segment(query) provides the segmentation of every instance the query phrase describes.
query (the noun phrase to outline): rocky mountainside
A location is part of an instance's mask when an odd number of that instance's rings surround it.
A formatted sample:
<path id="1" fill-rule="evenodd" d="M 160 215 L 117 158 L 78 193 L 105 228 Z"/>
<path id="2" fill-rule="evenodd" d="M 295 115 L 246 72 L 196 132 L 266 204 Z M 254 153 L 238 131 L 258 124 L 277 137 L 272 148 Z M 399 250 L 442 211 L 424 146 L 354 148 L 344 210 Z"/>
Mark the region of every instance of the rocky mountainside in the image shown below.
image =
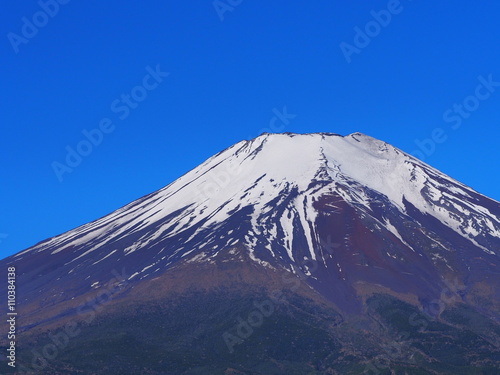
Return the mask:
<path id="1" fill-rule="evenodd" d="M 319 374 L 406 373 L 495 374 L 500 363 L 500 204 L 387 143 L 359 133 L 343 136 L 329 133 L 299 134 L 264 134 L 252 140 L 239 142 L 204 162 L 169 185 L 95 221 L 42 242 L 0 262 L 2 267 L 15 266 L 17 271 L 19 326 L 26 368 L 54 374 L 67 370 L 99 373 L 192 374 L 293 374 Z M 78 333 L 62 346 L 50 339 L 68 325 L 78 325 Z M 57 357 L 45 356 L 43 349 L 51 343 L 57 347 Z M 91 354 L 87 360 L 76 355 L 79 348 Z"/>

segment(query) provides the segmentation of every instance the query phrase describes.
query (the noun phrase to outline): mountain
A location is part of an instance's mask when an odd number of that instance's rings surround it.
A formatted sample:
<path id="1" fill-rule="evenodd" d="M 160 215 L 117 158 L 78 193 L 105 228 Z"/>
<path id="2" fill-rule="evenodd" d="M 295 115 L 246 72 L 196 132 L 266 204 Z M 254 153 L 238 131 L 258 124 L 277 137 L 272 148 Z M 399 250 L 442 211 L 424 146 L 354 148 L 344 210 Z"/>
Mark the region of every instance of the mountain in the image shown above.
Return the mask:
<path id="1" fill-rule="evenodd" d="M 344 136 L 328 133 L 303 134 L 264 134 L 252 140 L 240 142 L 215 155 L 164 188 L 135 201 L 102 218 L 45 241 L 1 261 L 2 268 L 17 267 L 18 361 L 24 371 L 37 369 L 37 373 L 156 374 L 449 374 L 497 374 L 500 364 L 500 204 L 387 143 L 359 133 Z M 1 295 L 7 295 L 7 287 L 2 285 Z"/>

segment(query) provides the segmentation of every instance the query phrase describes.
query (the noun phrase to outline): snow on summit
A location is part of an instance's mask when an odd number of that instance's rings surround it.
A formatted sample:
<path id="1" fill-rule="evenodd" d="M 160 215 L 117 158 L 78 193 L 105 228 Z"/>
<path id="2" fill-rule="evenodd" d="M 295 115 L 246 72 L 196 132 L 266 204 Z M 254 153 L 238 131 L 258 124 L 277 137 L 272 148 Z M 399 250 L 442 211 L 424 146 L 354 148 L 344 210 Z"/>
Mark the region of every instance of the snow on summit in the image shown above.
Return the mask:
<path id="1" fill-rule="evenodd" d="M 369 213 L 372 191 L 382 195 L 403 214 L 407 214 L 408 203 L 422 213 L 438 219 L 475 245 L 488 251 L 482 244 L 489 237 L 500 238 L 500 218 L 485 206 L 478 203 L 480 194 L 391 145 L 360 133 L 343 136 L 331 133 L 295 134 L 290 133 L 276 134 L 265 133 L 254 139 L 240 142 L 215 155 L 164 188 L 127 205 L 100 219 L 43 242 L 21 253 L 49 249 L 53 255 L 68 248 L 82 248 L 76 257 L 81 258 L 104 246 L 118 248 L 117 243 L 125 248 L 119 252 L 124 256 L 157 242 L 184 236 L 184 242 L 195 241 L 200 233 L 221 225 L 236 213 L 246 208 L 251 210 L 248 216 L 251 228 L 245 235 L 247 246 L 255 245 L 257 236 L 264 235 L 270 242 L 278 236 L 291 259 L 294 226 L 302 225 L 309 248 L 314 248 L 316 210 L 313 205 L 324 195 L 334 193 L 351 205 L 361 207 Z M 272 224 L 266 223 L 264 218 L 277 216 Z M 228 236 L 227 244 L 235 243 L 235 237 Z M 191 250 L 189 256 L 199 256 L 199 252 Z M 394 233 L 394 227 L 389 223 L 386 228 Z M 316 254 L 311 249 L 310 257 L 315 260 Z M 186 256 L 180 248 L 176 254 Z M 275 207 L 282 205 L 279 215 Z M 201 249 L 206 242 L 197 244 Z"/>

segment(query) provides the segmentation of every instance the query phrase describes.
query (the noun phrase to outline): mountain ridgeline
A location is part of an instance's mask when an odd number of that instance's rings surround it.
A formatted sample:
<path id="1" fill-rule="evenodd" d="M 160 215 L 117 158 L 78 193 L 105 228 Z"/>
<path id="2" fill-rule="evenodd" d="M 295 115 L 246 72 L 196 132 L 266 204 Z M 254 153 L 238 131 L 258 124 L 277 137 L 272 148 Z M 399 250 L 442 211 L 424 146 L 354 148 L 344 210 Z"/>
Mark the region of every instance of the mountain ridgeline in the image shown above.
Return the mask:
<path id="1" fill-rule="evenodd" d="M 167 186 L 133 202 L 104 217 L 45 241 L 1 261 L 2 268 L 16 267 L 18 323 L 17 373 L 58 374 L 395 374 L 499 374 L 500 361 L 500 204 L 389 144 L 360 133 L 343 136 L 331 133 L 297 134 L 264 134 L 254 139 L 238 143 L 217 154 Z M 10 345 L 1 341 L 2 349 Z"/>

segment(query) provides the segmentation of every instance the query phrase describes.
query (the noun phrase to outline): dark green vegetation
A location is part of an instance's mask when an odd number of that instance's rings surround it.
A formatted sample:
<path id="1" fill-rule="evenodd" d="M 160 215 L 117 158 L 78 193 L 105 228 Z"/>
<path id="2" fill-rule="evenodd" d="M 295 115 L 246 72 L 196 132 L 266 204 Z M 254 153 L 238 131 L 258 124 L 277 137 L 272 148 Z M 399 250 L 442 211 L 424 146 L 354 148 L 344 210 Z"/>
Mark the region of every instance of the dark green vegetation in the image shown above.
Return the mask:
<path id="1" fill-rule="evenodd" d="M 389 296 L 379 295 L 368 299 L 368 305 L 373 317 L 380 322 L 384 329 L 393 340 L 391 347 L 396 349 L 391 353 L 386 355 L 396 363 L 405 360 L 420 366 L 428 371 L 422 373 L 453 374 L 498 374 L 500 370 L 500 360 L 499 335 L 495 336 L 494 332 L 487 332 L 486 327 L 498 331 L 499 326 L 486 317 L 465 306 L 454 307 L 444 311 L 439 320 L 432 318 L 410 305 Z"/>
<path id="2" fill-rule="evenodd" d="M 63 348 L 36 374 L 89 374 L 124 375 L 129 374 L 222 375 L 263 374 L 267 375 L 384 374 L 416 375 L 421 374 L 475 374 L 480 375 L 500 373 L 500 351 L 494 339 L 500 337 L 499 325 L 467 306 L 459 306 L 444 312 L 440 320 L 434 320 L 410 305 L 387 295 L 375 295 L 367 301 L 367 318 L 342 317 L 333 310 L 291 293 L 271 297 L 263 291 L 241 292 L 221 290 L 208 293 L 194 292 L 145 306 L 127 306 L 111 313 L 103 312 L 89 325 L 82 324 L 80 333 Z M 32 348 L 39 351 L 51 341 L 47 333 L 39 336 L 19 340 L 18 360 L 28 366 L 33 360 Z M 226 344 L 227 337 L 231 337 L 230 346 Z"/>

